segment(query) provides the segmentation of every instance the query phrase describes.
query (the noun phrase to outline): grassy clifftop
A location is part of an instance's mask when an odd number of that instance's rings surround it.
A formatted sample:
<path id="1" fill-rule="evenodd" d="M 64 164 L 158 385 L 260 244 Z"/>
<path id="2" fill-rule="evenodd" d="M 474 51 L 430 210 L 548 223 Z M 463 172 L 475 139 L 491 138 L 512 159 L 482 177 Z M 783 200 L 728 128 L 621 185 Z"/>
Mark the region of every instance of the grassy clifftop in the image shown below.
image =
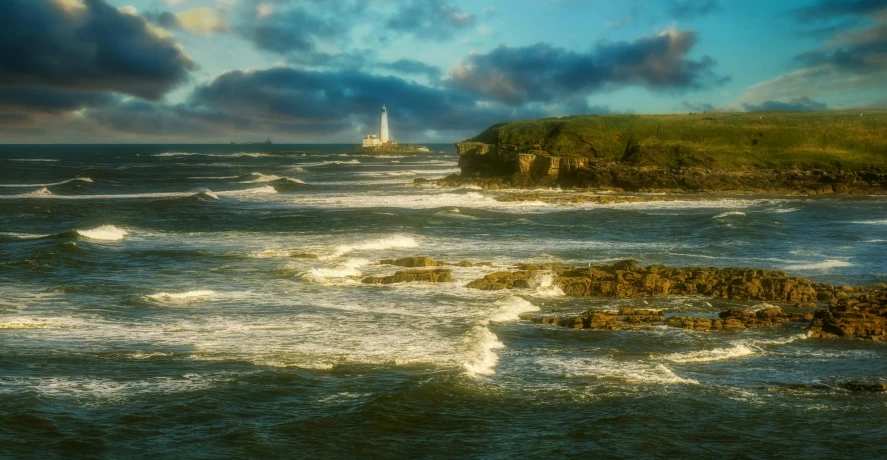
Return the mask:
<path id="1" fill-rule="evenodd" d="M 589 115 L 505 123 L 492 126 L 472 140 L 485 143 L 510 145 L 523 149 L 543 150 L 555 155 L 588 157 L 662 167 L 696 166 L 726 169 L 766 168 L 770 169 L 809 168 L 887 171 L 887 110 L 866 110 L 862 111 L 830 111 L 791 113 L 718 113 L 683 115 Z"/>

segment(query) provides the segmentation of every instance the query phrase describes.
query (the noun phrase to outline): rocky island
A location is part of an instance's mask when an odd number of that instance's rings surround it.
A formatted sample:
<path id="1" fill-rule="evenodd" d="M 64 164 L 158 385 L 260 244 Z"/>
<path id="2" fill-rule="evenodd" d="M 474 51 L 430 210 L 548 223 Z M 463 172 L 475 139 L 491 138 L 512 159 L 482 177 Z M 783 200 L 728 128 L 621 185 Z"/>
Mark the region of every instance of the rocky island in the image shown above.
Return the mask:
<path id="1" fill-rule="evenodd" d="M 587 115 L 497 124 L 473 138 L 456 144 L 461 172 L 442 179 L 439 183 L 444 186 L 479 185 L 487 189 L 557 187 L 584 190 L 643 192 L 818 195 L 845 194 L 858 195 L 887 194 L 887 110 L 868 110 L 863 112 L 835 111 L 792 113 L 724 113 L 673 115 Z"/>

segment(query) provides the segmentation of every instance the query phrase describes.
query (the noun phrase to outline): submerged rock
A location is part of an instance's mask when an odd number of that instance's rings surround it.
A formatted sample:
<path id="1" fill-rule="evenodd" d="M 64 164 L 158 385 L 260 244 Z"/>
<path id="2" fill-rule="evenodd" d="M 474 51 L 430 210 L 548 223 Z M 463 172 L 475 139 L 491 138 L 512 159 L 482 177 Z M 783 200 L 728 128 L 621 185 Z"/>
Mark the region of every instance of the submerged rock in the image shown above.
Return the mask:
<path id="1" fill-rule="evenodd" d="M 858 381 L 851 381 L 841 385 L 842 388 L 852 391 L 859 391 L 880 392 L 887 391 L 887 383 L 870 382 Z"/>
<path id="2" fill-rule="evenodd" d="M 418 270 L 398 271 L 393 275 L 381 277 L 366 277 L 361 282 L 365 284 L 380 284 L 384 285 L 391 284 L 409 282 L 432 282 L 436 283 L 447 282 L 452 282 L 451 270 L 447 269 L 435 269 L 431 270 Z"/>
<path id="3" fill-rule="evenodd" d="M 291 252 L 290 257 L 294 258 L 315 259 L 315 260 L 320 258 L 317 254 L 302 252 L 295 252 L 297 253 L 292 253 Z"/>

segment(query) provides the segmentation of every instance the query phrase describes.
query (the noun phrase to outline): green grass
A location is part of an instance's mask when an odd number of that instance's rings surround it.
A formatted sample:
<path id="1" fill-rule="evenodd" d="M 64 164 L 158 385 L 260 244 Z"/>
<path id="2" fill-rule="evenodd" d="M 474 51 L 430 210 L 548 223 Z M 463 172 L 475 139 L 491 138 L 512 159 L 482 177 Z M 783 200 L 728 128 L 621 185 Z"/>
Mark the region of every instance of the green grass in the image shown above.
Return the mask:
<path id="1" fill-rule="evenodd" d="M 667 115 L 589 115 L 495 124 L 472 140 L 481 142 L 504 144 L 527 150 L 537 149 L 561 156 L 582 156 L 614 161 L 623 160 L 642 165 L 656 165 L 665 167 L 696 166 L 724 169 L 766 168 L 771 169 L 814 169 L 887 171 L 887 110 L 853 111 L 722 113 Z"/>

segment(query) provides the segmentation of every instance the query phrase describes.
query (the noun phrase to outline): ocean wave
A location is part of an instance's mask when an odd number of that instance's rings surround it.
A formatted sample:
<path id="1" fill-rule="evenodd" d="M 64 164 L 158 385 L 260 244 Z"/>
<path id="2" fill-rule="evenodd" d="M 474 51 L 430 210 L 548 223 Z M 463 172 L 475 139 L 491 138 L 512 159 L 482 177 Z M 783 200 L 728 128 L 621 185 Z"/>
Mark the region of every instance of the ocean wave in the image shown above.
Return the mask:
<path id="1" fill-rule="evenodd" d="M 57 159 L 8 159 L 8 161 L 23 162 L 57 162 L 61 160 Z"/>
<path id="2" fill-rule="evenodd" d="M 335 165 L 357 165 L 362 163 L 356 159 L 344 161 L 338 160 L 333 160 L 320 162 L 304 163 L 297 165 L 300 167 L 313 167 Z"/>
<path id="3" fill-rule="evenodd" d="M 52 235 L 38 234 L 23 233 L 9 232 L 0 232 L 0 237 L 3 237 L 19 239 L 35 239 L 44 238 Z"/>
<path id="4" fill-rule="evenodd" d="M 217 296 L 217 292 L 212 290 L 196 290 L 194 291 L 190 291 L 178 293 L 172 293 L 162 292 L 144 296 L 145 299 L 161 302 L 170 303 L 184 303 L 199 302 L 209 300 Z"/>
<path id="5" fill-rule="evenodd" d="M 356 259 L 348 259 L 332 267 L 320 268 L 315 268 L 302 275 L 302 278 L 316 283 L 328 285 L 345 283 L 350 284 L 357 282 L 356 278 L 362 276 L 362 272 L 360 268 L 370 264 L 370 260 L 354 258 Z"/>
<path id="6" fill-rule="evenodd" d="M 558 375 L 562 375 L 567 378 L 590 378 L 600 380 L 617 380 L 632 383 L 660 385 L 699 385 L 698 380 L 680 377 L 671 369 L 662 363 L 642 361 L 617 360 L 610 358 L 564 358 L 544 357 L 539 359 L 543 372 Z"/>
<path id="7" fill-rule="evenodd" d="M 48 188 L 44 187 L 37 190 L 17 195 L 15 196 L 22 197 L 44 197 L 55 196 Z"/>
<path id="8" fill-rule="evenodd" d="M 747 214 L 746 213 L 739 211 L 727 211 L 729 212 L 724 212 L 712 217 L 716 219 L 729 217 L 734 216 L 744 216 Z"/>
<path id="9" fill-rule="evenodd" d="M 495 368 L 499 360 L 499 357 L 495 350 L 505 348 L 504 344 L 498 339 L 498 337 L 487 328 L 482 326 L 476 326 L 470 335 L 469 340 L 477 344 L 468 361 L 463 363 L 463 367 L 467 374 L 472 377 L 481 376 L 489 376 L 495 374 Z"/>
<path id="10" fill-rule="evenodd" d="M 186 179 L 195 180 L 222 180 L 235 179 L 240 177 L 242 176 L 192 176 L 194 177 L 189 177 Z"/>
<path id="11" fill-rule="evenodd" d="M 283 180 L 288 181 L 299 184 L 305 184 L 305 182 L 299 179 L 295 178 L 282 176 L 272 175 L 267 175 L 256 172 L 248 174 L 255 178 L 251 180 L 242 181 L 241 183 L 262 183 L 279 181 Z"/>
<path id="12" fill-rule="evenodd" d="M 204 190 L 193 192 L 161 192 L 126 194 L 73 195 L 61 195 L 43 192 L 37 193 L 30 193 L 15 195 L 0 195 L 0 199 L 43 199 L 66 200 L 103 200 L 126 199 L 169 199 L 193 197 L 218 199 L 221 196 L 243 197 L 261 194 L 275 194 L 279 192 L 271 184 L 266 186 L 240 190 L 232 190 L 215 192 L 208 190 Z M 278 184 L 285 187 L 289 182 L 286 184 Z"/>
<path id="13" fill-rule="evenodd" d="M 119 241 L 129 234 L 127 230 L 119 228 L 113 225 L 105 225 L 93 229 L 85 230 L 76 230 L 76 233 L 81 236 L 88 239 L 102 241 Z"/>
<path id="14" fill-rule="evenodd" d="M 360 244 L 350 245 L 341 245 L 337 247 L 330 256 L 326 257 L 326 259 L 339 257 L 357 251 L 375 251 L 399 248 L 414 248 L 419 246 L 418 242 L 415 238 L 407 236 L 396 235 L 375 240 Z"/>
<path id="15" fill-rule="evenodd" d="M 674 353 L 663 356 L 662 358 L 671 362 L 683 364 L 714 362 L 747 357 L 760 354 L 765 350 L 761 347 L 779 345 L 785 345 L 800 340 L 808 338 L 808 334 L 796 334 L 785 338 L 775 339 L 740 342 L 728 347 L 681 353 Z M 770 305 L 764 304 L 762 308 Z"/>
<path id="16" fill-rule="evenodd" d="M 523 313 L 538 311 L 541 309 L 526 300 L 519 297 L 510 296 L 505 299 L 500 300 L 495 303 L 497 307 L 489 318 L 489 322 L 504 322 L 515 321 L 519 319 L 519 315 Z"/>
<path id="17" fill-rule="evenodd" d="M 670 354 L 663 357 L 666 360 L 677 363 L 696 363 L 720 361 L 743 357 L 751 356 L 759 353 L 759 350 L 752 347 L 747 344 L 741 343 L 728 348 L 717 348 L 710 350 L 703 350 L 691 352 Z"/>
<path id="18" fill-rule="evenodd" d="M 78 181 L 91 183 L 94 181 L 88 177 L 76 177 L 62 181 L 50 183 L 32 184 L 0 184 L 0 187 L 5 188 L 20 188 L 43 187 L 47 187 L 65 184 Z"/>
<path id="19" fill-rule="evenodd" d="M 855 224 L 866 225 L 887 225 L 887 219 L 876 219 L 872 220 L 868 220 L 852 221 L 851 223 Z"/>
<path id="20" fill-rule="evenodd" d="M 785 265 L 782 268 L 786 270 L 827 270 L 832 268 L 849 267 L 855 265 L 845 260 L 838 260 L 830 259 L 825 261 L 804 263 L 797 263 Z"/>

